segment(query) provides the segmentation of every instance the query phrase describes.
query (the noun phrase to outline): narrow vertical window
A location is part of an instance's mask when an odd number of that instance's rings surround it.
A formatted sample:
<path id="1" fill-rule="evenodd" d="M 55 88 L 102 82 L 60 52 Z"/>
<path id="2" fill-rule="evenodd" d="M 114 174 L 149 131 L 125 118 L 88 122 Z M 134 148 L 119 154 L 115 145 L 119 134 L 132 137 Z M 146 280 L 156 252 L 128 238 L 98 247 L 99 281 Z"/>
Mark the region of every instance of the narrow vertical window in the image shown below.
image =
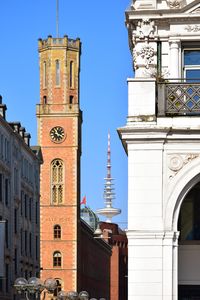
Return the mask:
<path id="1" fill-rule="evenodd" d="M 21 254 L 22 256 L 24 252 L 23 245 L 23 231 L 21 228 L 20 232 L 20 236 L 21 240 L 20 238 L 21 242 Z"/>
<path id="2" fill-rule="evenodd" d="M 0 174 L 0 200 L 2 203 L 3 199 L 3 176 L 4 175 Z"/>
<path id="3" fill-rule="evenodd" d="M 8 220 L 4 220 L 6 221 L 5 224 L 5 243 L 7 249 L 9 246 L 9 231 L 8 224 Z"/>
<path id="4" fill-rule="evenodd" d="M 27 197 L 29 197 L 25 194 L 24 202 L 24 206 L 25 218 L 27 218 Z"/>
<path id="5" fill-rule="evenodd" d="M 39 247 L 38 236 L 36 236 L 35 239 L 35 246 L 36 244 L 35 249 L 35 257 L 37 261 L 38 259 Z"/>
<path id="6" fill-rule="evenodd" d="M 59 225 L 55 225 L 54 228 L 54 239 L 61 239 L 61 226 Z"/>
<path id="7" fill-rule="evenodd" d="M 38 208 L 38 202 L 36 202 L 35 209 L 35 223 L 38 224 L 38 213 L 39 215 Z"/>
<path id="8" fill-rule="evenodd" d="M 53 294 L 56 298 L 58 295 L 58 294 L 62 289 L 62 284 L 60 279 L 56 279 L 57 286 L 55 290 L 54 289 L 54 294 Z"/>
<path id="9" fill-rule="evenodd" d="M 24 233 L 24 243 L 25 255 L 27 255 L 27 230 L 25 230 Z"/>
<path id="10" fill-rule="evenodd" d="M 25 192 L 21 191 L 21 216 L 23 216 L 23 207 L 24 197 L 24 193 Z"/>
<path id="11" fill-rule="evenodd" d="M 61 267 L 62 263 L 62 256 L 60 252 L 59 251 L 55 251 L 53 254 L 53 267 Z"/>
<path id="12" fill-rule="evenodd" d="M 32 198 L 29 198 L 29 219 L 31 222 L 32 218 Z"/>
<path id="13" fill-rule="evenodd" d="M 29 253 L 32 257 L 32 235 L 33 234 L 29 233 Z"/>
<path id="14" fill-rule="evenodd" d="M 17 233 L 18 225 L 18 211 L 15 207 L 14 212 L 14 232 Z"/>
<path id="15" fill-rule="evenodd" d="M 52 204 L 54 205 L 58 205 L 63 203 L 63 188 L 64 176 L 63 163 L 61 160 L 57 159 L 53 161 L 51 165 L 51 188 Z"/>
<path id="16" fill-rule="evenodd" d="M 74 88 L 74 62 L 72 61 L 70 61 L 70 88 Z"/>
<path id="17" fill-rule="evenodd" d="M 9 264 L 6 264 L 6 268 L 4 269 L 6 269 L 6 273 L 5 280 L 6 281 L 5 284 L 5 290 L 7 294 L 9 292 L 10 282 L 10 275 L 9 268 Z"/>
<path id="18" fill-rule="evenodd" d="M 43 96 L 43 104 L 47 104 L 47 96 L 45 96 L 47 95 Z"/>
<path id="19" fill-rule="evenodd" d="M 69 104 L 73 104 L 74 100 L 73 102 L 74 98 L 72 95 L 70 95 L 69 100 Z"/>
<path id="20" fill-rule="evenodd" d="M 55 63 L 56 65 L 56 86 L 59 86 L 60 84 L 60 61 L 58 60 L 57 59 Z"/>
<path id="21" fill-rule="evenodd" d="M 17 253 L 17 249 L 15 248 L 14 262 L 15 275 L 16 274 L 17 274 L 18 258 Z"/>
<path id="22" fill-rule="evenodd" d="M 6 207 L 8 205 L 9 193 L 9 180 L 7 179 L 5 179 L 5 201 Z"/>
<path id="23" fill-rule="evenodd" d="M 1 156 L 3 159 L 4 155 L 3 151 L 4 145 L 4 138 L 2 134 L 1 136 Z"/>
<path id="24" fill-rule="evenodd" d="M 43 88 L 46 88 L 47 84 L 47 64 L 45 60 L 43 63 Z"/>
<path id="25" fill-rule="evenodd" d="M 14 191 L 15 195 L 18 195 L 19 186 L 18 185 L 18 178 L 19 180 L 18 175 L 18 171 L 15 167 L 14 170 Z"/>

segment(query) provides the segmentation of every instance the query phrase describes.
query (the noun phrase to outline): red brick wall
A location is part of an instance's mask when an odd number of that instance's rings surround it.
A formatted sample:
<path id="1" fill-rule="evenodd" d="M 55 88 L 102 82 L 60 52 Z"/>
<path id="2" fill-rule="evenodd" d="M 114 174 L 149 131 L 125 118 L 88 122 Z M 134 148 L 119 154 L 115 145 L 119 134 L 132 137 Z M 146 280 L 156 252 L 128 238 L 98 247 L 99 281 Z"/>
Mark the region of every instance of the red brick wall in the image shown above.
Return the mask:
<path id="1" fill-rule="evenodd" d="M 127 300 L 127 292 L 128 288 L 127 283 L 128 261 L 128 250 L 127 245 L 128 241 L 125 233 L 119 228 L 117 224 L 111 223 L 101 222 L 100 227 L 103 232 L 103 236 L 105 237 L 112 248 L 112 253 L 110 265 L 111 266 L 110 271 L 110 300 Z"/>
<path id="2" fill-rule="evenodd" d="M 41 277 L 44 281 L 48 277 L 60 279 L 62 283 L 62 290 L 77 290 L 77 267 L 78 263 L 77 250 L 80 196 L 80 159 L 81 139 L 80 135 L 81 127 L 81 113 L 77 107 L 79 91 L 79 65 L 80 43 L 78 39 L 68 47 L 68 40 L 65 36 L 63 39 L 55 39 L 49 38 L 45 41 L 39 41 L 40 64 L 40 104 L 37 111 L 38 125 L 38 142 L 41 147 L 44 162 L 41 169 L 41 206 L 40 210 L 41 230 L 40 238 L 41 242 Z M 64 167 L 64 180 L 63 203 L 59 205 L 52 205 L 51 196 L 51 162 L 55 159 L 62 159 Z M 54 126 L 60 126 L 64 128 L 65 136 L 61 143 L 56 143 L 51 140 L 50 131 Z M 75 82 L 73 89 L 69 87 L 69 62 L 73 59 L 75 68 L 74 70 Z M 62 263 L 61 267 L 53 267 L 53 255 L 54 251 L 60 251 L 62 255 Z M 58 58 L 60 62 L 60 85 L 56 87 L 55 82 L 56 75 L 55 68 L 55 62 Z M 56 224 L 60 225 L 62 234 L 60 240 L 55 240 L 53 234 L 53 228 Z M 45 60 L 47 67 L 47 83 L 45 88 L 43 84 L 43 64 Z M 69 96 L 74 95 L 74 102 L 77 105 L 69 107 Z M 43 96 L 46 96 L 46 103 L 44 103 Z"/>
<path id="3" fill-rule="evenodd" d="M 92 231 L 86 224 L 82 222 L 81 225 L 81 245 L 80 249 L 81 261 L 80 271 L 81 277 L 81 281 L 80 290 L 85 290 L 89 292 L 91 298 L 93 297 L 99 299 L 100 297 L 105 298 L 108 300 L 110 299 L 110 264 L 111 248 L 104 240 L 100 239 L 95 239 Z"/>

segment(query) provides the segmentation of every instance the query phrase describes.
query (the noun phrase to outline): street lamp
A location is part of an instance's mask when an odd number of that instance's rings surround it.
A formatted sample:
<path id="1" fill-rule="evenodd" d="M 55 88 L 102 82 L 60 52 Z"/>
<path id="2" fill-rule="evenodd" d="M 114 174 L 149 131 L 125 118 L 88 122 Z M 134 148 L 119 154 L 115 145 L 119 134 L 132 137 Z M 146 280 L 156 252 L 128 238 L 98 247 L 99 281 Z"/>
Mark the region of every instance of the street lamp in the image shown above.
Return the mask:
<path id="1" fill-rule="evenodd" d="M 89 300 L 89 296 L 88 292 L 84 291 L 82 291 L 78 294 L 77 292 L 73 291 L 66 292 L 64 291 L 60 291 L 58 294 L 58 299 L 61 300 Z"/>
<path id="2" fill-rule="evenodd" d="M 44 281 L 44 282 L 40 279 L 36 277 L 31 277 L 28 281 L 24 278 L 20 277 L 15 280 L 14 286 L 16 290 L 19 294 L 24 294 L 27 300 L 30 300 L 31 296 L 35 295 L 35 299 L 39 299 L 42 292 L 44 293 L 43 298 L 43 300 L 45 299 L 46 293 L 53 293 L 57 286 L 57 283 L 55 279 L 49 278 Z M 60 291 L 58 294 L 57 299 L 60 300 L 89 300 L 89 296 L 88 292 L 86 291 L 82 291 L 78 294 L 77 292 L 73 291 L 67 291 L 69 292 L 64 291 Z M 95 298 L 91 298 L 90 300 L 98 300 Z M 101 300 L 106 300 L 105 298 L 101 298 Z"/>
<path id="3" fill-rule="evenodd" d="M 44 284 L 42 280 L 36 277 L 31 277 L 28 281 L 24 278 L 17 278 L 15 281 L 14 286 L 18 293 L 21 294 L 25 294 L 27 300 L 29 300 L 29 298 L 31 295 L 35 295 L 35 299 L 39 299 L 41 293 L 44 292 L 44 295 L 43 300 L 45 297 L 47 292 L 48 293 L 53 293 L 53 292 L 57 286 L 57 283 L 55 279 L 49 278 L 44 281 Z"/>

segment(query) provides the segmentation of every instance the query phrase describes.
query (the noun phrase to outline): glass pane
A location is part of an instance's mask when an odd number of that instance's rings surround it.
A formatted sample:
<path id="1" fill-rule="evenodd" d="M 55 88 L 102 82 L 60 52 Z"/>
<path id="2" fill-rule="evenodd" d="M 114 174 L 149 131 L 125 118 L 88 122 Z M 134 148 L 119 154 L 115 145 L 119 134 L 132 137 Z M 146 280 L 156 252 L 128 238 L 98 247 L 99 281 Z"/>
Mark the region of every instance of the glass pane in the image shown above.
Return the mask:
<path id="1" fill-rule="evenodd" d="M 200 65 L 200 50 L 185 50 L 184 53 L 184 65 Z"/>
<path id="2" fill-rule="evenodd" d="M 186 77 L 187 81 L 198 82 L 200 81 L 200 69 L 196 69 L 194 70 L 186 70 Z"/>
<path id="3" fill-rule="evenodd" d="M 200 183 L 199 183 L 194 187 L 192 188 L 184 200 L 181 207 L 179 219 L 178 226 L 180 233 L 180 239 L 181 241 L 186 240 L 200 240 L 200 204 L 199 200 L 200 198 Z"/>
<path id="4" fill-rule="evenodd" d="M 181 208 L 181 240 L 193 240 L 193 203 L 191 198 L 189 201 L 184 201 Z"/>

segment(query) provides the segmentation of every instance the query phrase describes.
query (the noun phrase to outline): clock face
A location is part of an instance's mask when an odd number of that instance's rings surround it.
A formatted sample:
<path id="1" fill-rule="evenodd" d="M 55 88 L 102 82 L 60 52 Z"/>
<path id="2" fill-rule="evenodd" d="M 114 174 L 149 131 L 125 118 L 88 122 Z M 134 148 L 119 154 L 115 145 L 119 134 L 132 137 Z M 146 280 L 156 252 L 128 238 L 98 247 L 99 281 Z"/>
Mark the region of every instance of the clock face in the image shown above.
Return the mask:
<path id="1" fill-rule="evenodd" d="M 59 126 L 56 126 L 52 128 L 50 132 L 50 136 L 53 142 L 62 142 L 64 138 L 65 135 L 64 130 L 63 128 Z"/>

